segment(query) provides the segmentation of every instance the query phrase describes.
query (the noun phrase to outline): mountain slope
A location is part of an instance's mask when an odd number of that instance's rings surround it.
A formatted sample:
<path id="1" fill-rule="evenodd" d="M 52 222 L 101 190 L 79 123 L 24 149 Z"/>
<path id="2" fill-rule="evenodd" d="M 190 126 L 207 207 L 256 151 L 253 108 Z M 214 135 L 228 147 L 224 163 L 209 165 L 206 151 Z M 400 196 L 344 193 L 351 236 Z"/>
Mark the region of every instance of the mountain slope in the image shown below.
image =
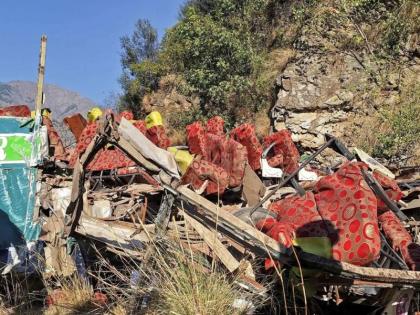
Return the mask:
<path id="1" fill-rule="evenodd" d="M 98 106 L 91 99 L 86 98 L 75 92 L 53 85 L 46 84 L 44 89 L 45 97 L 45 102 L 44 107 L 49 107 L 52 111 L 54 120 L 61 121 L 66 116 L 78 112 L 85 114 L 90 107 Z M 0 83 L 0 106 L 5 106 L 15 104 L 27 104 L 33 109 L 35 104 L 36 90 L 36 84 L 28 81 L 11 81 L 7 83 Z"/>

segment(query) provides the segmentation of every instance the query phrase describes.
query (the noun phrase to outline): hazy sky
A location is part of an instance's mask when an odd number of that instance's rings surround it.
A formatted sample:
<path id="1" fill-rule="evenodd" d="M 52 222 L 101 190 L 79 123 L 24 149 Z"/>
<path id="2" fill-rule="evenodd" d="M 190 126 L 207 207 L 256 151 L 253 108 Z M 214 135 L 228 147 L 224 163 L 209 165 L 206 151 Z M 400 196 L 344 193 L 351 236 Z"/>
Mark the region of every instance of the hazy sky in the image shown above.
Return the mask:
<path id="1" fill-rule="evenodd" d="M 78 92 L 83 96 L 88 97 L 101 104 L 108 97 L 111 92 L 118 92 L 120 88 L 117 80 L 121 74 L 120 55 L 120 37 L 133 31 L 135 22 L 140 18 L 147 18 L 158 31 L 161 37 L 165 29 L 175 24 L 178 17 L 179 9 L 184 0 L 24 0 L 0 0 L 0 83 L 15 80 L 36 81 L 40 38 L 44 32 L 48 38 L 47 48 L 46 83 L 54 84 Z"/>

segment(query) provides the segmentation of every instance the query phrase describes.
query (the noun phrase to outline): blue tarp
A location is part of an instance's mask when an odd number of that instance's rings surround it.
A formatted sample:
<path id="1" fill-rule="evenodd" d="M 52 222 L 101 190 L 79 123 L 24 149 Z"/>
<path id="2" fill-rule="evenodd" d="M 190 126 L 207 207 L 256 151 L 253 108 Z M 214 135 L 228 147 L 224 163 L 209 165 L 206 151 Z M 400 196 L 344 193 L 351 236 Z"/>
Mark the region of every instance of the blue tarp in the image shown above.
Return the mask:
<path id="1" fill-rule="evenodd" d="M 36 192 L 36 178 L 37 170 L 35 167 L 31 167 L 29 162 L 30 156 L 22 156 L 21 160 L 11 161 L 0 160 L 0 249 L 8 248 L 11 244 L 16 245 L 24 244 L 25 242 L 38 239 L 40 231 L 40 226 L 33 221 Z M 24 118 L 6 117 L 0 117 L 0 146 L 4 148 L 5 140 L 10 134 L 31 135 L 30 124 L 22 127 L 28 120 Z"/>

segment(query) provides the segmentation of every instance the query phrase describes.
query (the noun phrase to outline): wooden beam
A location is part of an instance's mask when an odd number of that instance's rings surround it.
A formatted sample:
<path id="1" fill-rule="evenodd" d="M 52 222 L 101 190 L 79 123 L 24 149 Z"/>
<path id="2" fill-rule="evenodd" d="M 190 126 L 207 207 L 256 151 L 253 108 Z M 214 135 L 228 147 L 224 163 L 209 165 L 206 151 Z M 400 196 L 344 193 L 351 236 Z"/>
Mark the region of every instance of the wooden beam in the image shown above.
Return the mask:
<path id="1" fill-rule="evenodd" d="M 201 196 L 197 194 L 185 186 L 179 186 L 176 190 L 185 200 L 198 207 L 204 210 L 206 214 L 218 220 L 222 223 L 228 225 L 234 229 L 239 237 L 243 237 L 253 243 L 257 243 L 261 247 L 267 250 L 267 252 L 278 254 L 284 252 L 284 250 L 279 243 L 247 223 L 236 217 L 232 214 L 218 207 L 213 203 Z"/>
<path id="2" fill-rule="evenodd" d="M 203 239 L 208 246 L 212 249 L 214 253 L 231 273 L 237 270 L 240 264 L 226 248 L 222 243 L 217 237 L 218 231 L 212 231 L 207 228 L 199 222 L 187 214 L 183 211 L 181 211 L 184 217 L 186 222 L 192 226 Z"/>
<path id="3" fill-rule="evenodd" d="M 40 114 L 41 109 L 43 101 L 43 89 L 45 73 L 46 48 L 47 39 L 46 35 L 42 35 L 41 39 L 41 43 L 39 61 L 38 71 L 37 90 L 37 94 L 35 102 L 35 106 L 36 114 Z"/>
<path id="4" fill-rule="evenodd" d="M 384 268 L 379 268 L 363 267 L 329 259 L 312 254 L 304 252 L 296 248 L 297 256 L 301 263 L 302 267 L 310 268 L 337 275 L 350 279 L 357 279 L 374 282 L 389 283 L 396 285 L 410 285 L 420 287 L 420 272 L 416 271 L 388 269 Z M 276 241 L 270 238 L 250 225 L 247 224 L 231 214 L 219 208 L 213 203 L 201 196 L 196 194 L 192 191 L 184 186 L 180 186 L 176 190 L 183 198 L 192 204 L 204 210 L 204 212 L 214 218 L 217 217 L 220 225 L 227 224 L 236 229 L 237 235 L 241 237 L 248 237 L 248 241 L 251 246 L 256 244 L 263 249 L 273 257 L 282 263 L 293 266 L 297 265 L 294 255 L 289 252 L 281 251 L 279 245 Z"/>
<path id="5" fill-rule="evenodd" d="M 159 172 L 161 169 L 151 162 L 146 159 L 139 151 L 134 148 L 132 144 L 125 139 L 121 137 L 117 140 L 113 140 L 120 149 L 121 149 L 128 155 L 136 162 L 144 167 L 148 170 L 154 172 Z"/>
<path id="6" fill-rule="evenodd" d="M 401 270 L 382 268 L 377 268 L 357 266 L 349 263 L 332 260 L 312 254 L 304 252 L 298 252 L 298 257 L 303 268 L 304 267 L 320 270 L 350 279 L 358 279 L 371 282 L 390 283 L 394 285 L 410 285 L 420 287 L 420 271 Z"/>
<path id="7" fill-rule="evenodd" d="M 123 250 L 137 250 L 144 249 L 145 245 L 150 242 L 146 232 L 153 233 L 154 229 L 154 225 L 145 225 L 146 231 L 142 230 L 140 233 L 134 234 L 136 230 L 135 225 L 121 224 L 118 221 L 112 222 L 105 221 L 84 215 L 82 215 L 79 220 L 79 224 L 74 231 L 84 236 Z M 129 235 L 133 235 L 131 239 Z"/>

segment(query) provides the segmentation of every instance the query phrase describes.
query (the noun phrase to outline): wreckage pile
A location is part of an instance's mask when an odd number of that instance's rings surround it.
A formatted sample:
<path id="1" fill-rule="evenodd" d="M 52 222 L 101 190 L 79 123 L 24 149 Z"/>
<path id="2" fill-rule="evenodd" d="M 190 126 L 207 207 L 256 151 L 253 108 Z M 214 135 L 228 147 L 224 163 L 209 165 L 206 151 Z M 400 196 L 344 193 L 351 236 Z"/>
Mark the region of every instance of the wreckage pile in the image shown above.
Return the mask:
<path id="1" fill-rule="evenodd" d="M 215 116 L 204 124 L 195 122 L 186 127 L 187 146 L 172 147 L 158 112 L 152 112 L 142 121 L 134 121 L 132 113 L 124 112 L 118 115 L 92 108 L 87 121 L 79 114 L 64 119 L 78 143 L 72 150 L 65 149 L 49 118 L 49 112 L 44 109 L 42 119 L 35 119 L 31 130 L 39 130 L 40 136 L 26 139 L 35 147 L 36 139 L 43 139 L 37 151 L 43 158 L 29 164 L 22 155 L 20 167 L 31 170 L 33 201 L 28 202 L 18 223 L 13 221 L 13 201 L 9 202 L 8 215 L 27 241 L 42 241 L 48 273 L 70 276 L 81 265 L 88 266 L 87 254 L 71 255 L 75 240 L 100 244 L 111 255 L 122 255 L 146 264 L 154 254 L 149 245 L 166 238 L 177 238 L 181 245 L 206 257 L 207 261 L 220 264 L 227 274 L 237 274 L 237 280 L 246 290 L 267 296 L 273 289 L 260 281 L 262 274 L 275 278 L 297 279 L 300 284 L 305 283 L 304 299 L 335 306 L 344 301 L 387 312 L 419 310 L 415 303 L 420 285 L 419 204 L 419 177 L 412 173 L 400 179 L 361 150 L 350 151 L 333 136 L 325 135 L 326 143 L 311 155 L 301 156 L 287 129 L 275 132 L 259 141 L 251 124 L 243 124 L 225 134 L 223 119 Z M 1 121 L 15 121 L 27 126 L 31 121 L 29 109 L 25 105 L 0 109 Z M 340 156 L 338 165 L 321 165 L 316 159 L 327 149 L 333 150 Z M 9 271 L 18 263 L 12 259 L 5 268 Z M 10 163 L 2 165 L 2 173 L 10 172 Z M 15 188 L 3 184 L 2 194 Z M 34 148 L 24 151 L 33 155 Z M 10 133 L 3 144 L 12 139 Z M 35 231 L 29 236 L 29 228 Z"/>

